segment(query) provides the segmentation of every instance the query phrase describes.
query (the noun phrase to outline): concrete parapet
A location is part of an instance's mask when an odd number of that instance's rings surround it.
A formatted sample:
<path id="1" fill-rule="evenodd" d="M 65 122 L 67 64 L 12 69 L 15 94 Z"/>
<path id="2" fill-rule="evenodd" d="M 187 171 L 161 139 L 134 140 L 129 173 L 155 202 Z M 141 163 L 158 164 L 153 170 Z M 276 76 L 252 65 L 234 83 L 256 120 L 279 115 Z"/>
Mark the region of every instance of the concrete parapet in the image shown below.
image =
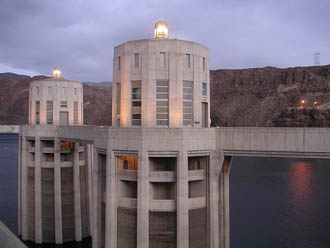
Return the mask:
<path id="1" fill-rule="evenodd" d="M 20 239 L 14 234 L 0 221 L 0 243 L 2 248 L 27 248 L 24 243 L 20 241 Z"/>
<path id="2" fill-rule="evenodd" d="M 0 133 L 19 133 L 19 127 L 21 126 L 15 125 L 0 125 Z"/>

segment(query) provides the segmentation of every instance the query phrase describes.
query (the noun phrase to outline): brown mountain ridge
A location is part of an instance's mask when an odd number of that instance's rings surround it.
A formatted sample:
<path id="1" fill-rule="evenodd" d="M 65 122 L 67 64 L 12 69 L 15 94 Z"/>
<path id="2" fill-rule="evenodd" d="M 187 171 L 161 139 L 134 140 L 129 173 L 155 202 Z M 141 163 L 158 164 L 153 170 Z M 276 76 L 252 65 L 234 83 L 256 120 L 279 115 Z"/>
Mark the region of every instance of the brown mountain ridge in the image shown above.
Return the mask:
<path id="1" fill-rule="evenodd" d="M 301 67 L 282 69 L 272 67 L 230 70 L 226 69 L 220 70 L 210 70 L 210 77 L 211 117 L 212 126 L 244 126 L 285 127 L 330 127 L 330 65 L 325 66 Z M 28 114 L 28 98 L 29 82 L 43 76 L 32 77 L 10 73 L 0 73 L 0 125 L 10 124 L 17 125 L 27 124 Z M 84 83 L 84 124 L 89 125 L 111 125 L 111 87 L 89 83 Z M 306 104 L 300 104 L 303 99 Z"/>

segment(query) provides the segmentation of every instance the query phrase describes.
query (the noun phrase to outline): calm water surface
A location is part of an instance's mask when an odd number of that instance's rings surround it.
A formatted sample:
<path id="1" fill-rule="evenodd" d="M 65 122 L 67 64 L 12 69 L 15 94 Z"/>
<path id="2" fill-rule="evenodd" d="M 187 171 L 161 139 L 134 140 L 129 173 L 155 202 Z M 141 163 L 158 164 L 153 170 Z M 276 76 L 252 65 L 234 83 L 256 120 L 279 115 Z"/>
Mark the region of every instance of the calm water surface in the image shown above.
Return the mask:
<path id="1" fill-rule="evenodd" d="M 330 160 L 305 160 L 274 158 L 261 158 L 235 157 L 233 163 L 230 176 L 231 232 L 231 248 L 287 248 L 330 248 Z M 18 135 L 0 134 L 0 219 L 12 230 L 17 234 L 17 177 Z M 91 243 L 88 239 L 80 243 L 72 243 L 57 247 L 81 247 L 85 248 L 91 247 Z M 51 245 L 36 245 L 28 243 L 29 247 L 55 247 Z"/>

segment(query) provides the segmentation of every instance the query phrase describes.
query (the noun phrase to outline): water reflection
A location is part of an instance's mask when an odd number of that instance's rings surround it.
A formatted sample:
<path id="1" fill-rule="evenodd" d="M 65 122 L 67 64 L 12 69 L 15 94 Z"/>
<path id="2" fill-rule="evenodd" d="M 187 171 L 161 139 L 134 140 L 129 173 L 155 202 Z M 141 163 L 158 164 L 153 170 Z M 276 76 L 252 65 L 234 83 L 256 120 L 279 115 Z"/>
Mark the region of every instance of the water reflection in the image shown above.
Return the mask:
<path id="1" fill-rule="evenodd" d="M 254 248 L 330 248 L 329 232 L 330 228 L 330 171 L 329 160 L 323 159 L 304 159 L 270 158 L 235 158 L 232 166 L 230 178 L 231 242 L 231 248 L 239 248 L 243 247 Z"/>
<path id="2" fill-rule="evenodd" d="M 292 198 L 293 198 L 293 202 L 295 205 L 299 205 L 303 204 L 305 205 L 310 201 L 312 189 L 312 183 L 311 185 L 313 171 L 309 162 L 294 162 L 289 164 L 290 168 L 289 173 L 290 173 L 288 178 L 289 182 L 287 183 L 289 183 L 288 187 L 291 192 Z"/>

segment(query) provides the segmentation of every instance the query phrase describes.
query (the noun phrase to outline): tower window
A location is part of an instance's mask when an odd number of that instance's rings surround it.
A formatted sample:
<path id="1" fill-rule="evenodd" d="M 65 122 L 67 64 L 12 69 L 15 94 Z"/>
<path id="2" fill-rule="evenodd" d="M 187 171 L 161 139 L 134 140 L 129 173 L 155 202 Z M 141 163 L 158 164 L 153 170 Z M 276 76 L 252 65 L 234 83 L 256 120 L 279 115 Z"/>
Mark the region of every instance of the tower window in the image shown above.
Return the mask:
<path id="1" fill-rule="evenodd" d="M 74 124 L 76 124 L 77 126 L 78 122 L 78 103 L 76 100 L 74 103 Z"/>
<path id="2" fill-rule="evenodd" d="M 52 88 L 53 87 L 48 87 L 48 95 L 51 96 L 52 96 L 53 93 Z"/>
<path id="3" fill-rule="evenodd" d="M 128 160 L 125 159 L 123 165 L 124 170 L 128 170 Z"/>
<path id="4" fill-rule="evenodd" d="M 207 84 L 203 82 L 202 85 L 202 96 L 207 96 Z"/>
<path id="5" fill-rule="evenodd" d="M 189 81 L 183 81 L 183 125 L 192 125 L 193 123 L 193 82 Z"/>
<path id="6" fill-rule="evenodd" d="M 67 101 L 61 101 L 61 107 L 63 108 L 67 108 Z"/>
<path id="7" fill-rule="evenodd" d="M 165 62 L 165 52 L 161 52 L 160 55 L 160 67 L 165 67 L 166 63 Z"/>
<path id="8" fill-rule="evenodd" d="M 203 58 L 203 71 L 205 71 L 206 67 L 206 60 L 204 56 Z"/>
<path id="9" fill-rule="evenodd" d="M 36 119 L 36 124 L 40 124 L 40 101 L 36 101 L 35 103 L 35 107 Z"/>
<path id="10" fill-rule="evenodd" d="M 117 97 L 116 101 L 117 99 L 116 113 L 119 114 L 120 114 L 120 110 L 121 106 L 120 104 L 121 98 L 121 84 L 119 83 L 117 83 Z"/>
<path id="11" fill-rule="evenodd" d="M 80 114 L 81 123 L 83 123 L 83 104 L 81 101 L 81 116 Z"/>
<path id="12" fill-rule="evenodd" d="M 67 88 L 66 87 L 62 87 L 62 92 L 63 98 L 65 98 L 66 100 L 67 96 Z"/>
<path id="13" fill-rule="evenodd" d="M 135 53 L 135 68 L 139 68 L 139 53 Z"/>
<path id="14" fill-rule="evenodd" d="M 37 93 L 39 96 L 39 87 L 37 87 Z"/>
<path id="15" fill-rule="evenodd" d="M 135 126 L 140 126 L 141 124 L 141 91 L 142 93 L 141 85 L 141 81 L 132 81 L 132 125 Z"/>
<path id="16" fill-rule="evenodd" d="M 191 58 L 190 54 L 186 54 L 186 67 L 189 68 L 190 68 L 191 64 Z"/>
<path id="17" fill-rule="evenodd" d="M 168 81 L 157 81 L 156 88 L 156 125 L 163 126 L 168 126 L 169 122 L 169 106 L 168 101 L 169 97 L 168 85 Z"/>
<path id="18" fill-rule="evenodd" d="M 47 101 L 47 124 L 53 124 L 53 101 Z"/>
<path id="19" fill-rule="evenodd" d="M 77 88 L 74 88 L 74 94 L 76 97 L 77 93 Z"/>
<path id="20" fill-rule="evenodd" d="M 121 67 L 121 57 L 118 57 L 118 71 L 120 71 Z"/>

